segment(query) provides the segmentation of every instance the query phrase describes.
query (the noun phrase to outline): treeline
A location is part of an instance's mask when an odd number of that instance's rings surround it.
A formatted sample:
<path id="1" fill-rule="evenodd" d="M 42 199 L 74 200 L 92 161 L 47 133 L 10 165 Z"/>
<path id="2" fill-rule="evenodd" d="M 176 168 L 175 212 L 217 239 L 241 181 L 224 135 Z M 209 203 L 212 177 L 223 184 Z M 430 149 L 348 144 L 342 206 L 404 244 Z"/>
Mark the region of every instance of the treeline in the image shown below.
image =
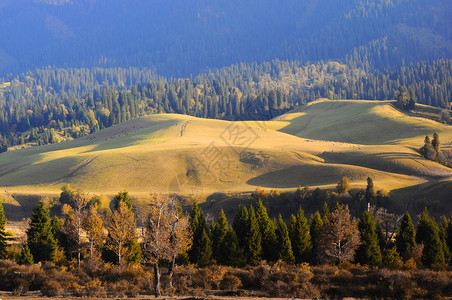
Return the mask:
<path id="1" fill-rule="evenodd" d="M 0 205 L 0 259 L 10 259 L 24 265 L 45 261 L 72 268 L 74 273 L 83 268 L 94 277 L 106 263 L 115 264 L 120 271 L 135 264 L 153 269 L 154 291 L 157 296 L 161 294 L 161 277 L 163 273 L 170 287 L 178 265 L 194 264 L 200 266 L 221 265 L 235 267 L 257 266 L 263 262 L 295 264 L 304 269 L 320 264 L 341 265 L 352 262 L 376 268 L 405 269 L 446 267 L 445 263 L 451 263 L 452 235 L 452 217 L 442 216 L 440 226 L 429 214 L 426 207 L 421 214 L 415 227 L 409 213 L 405 213 L 401 219 L 385 210 L 366 210 L 358 220 L 351 216 L 348 205 L 338 203 L 330 210 L 326 203 L 321 212 L 317 211 L 307 219 L 301 208 L 286 221 L 280 216 L 271 219 L 263 202 L 266 198 L 265 192 L 260 190 L 253 194 L 254 204 L 248 207 L 239 206 L 231 226 L 222 210 L 216 220 L 207 220 L 203 210 L 195 203 L 187 216 L 183 213 L 181 207 L 174 198 L 153 194 L 149 205 L 139 209 L 134 208 L 128 193 L 124 191 L 117 194 L 112 201 L 112 211 L 102 208 L 102 199 L 96 195 L 89 199 L 83 193 L 73 191 L 66 185 L 57 202 L 41 201 L 35 209 L 27 230 L 27 240 L 20 248 L 7 246 L 5 229 L 6 221 L 2 205 Z M 348 180 L 344 178 L 337 184 L 337 195 L 344 197 L 350 188 Z M 50 217 L 49 209 L 59 208 L 64 212 L 66 218 Z M 367 198 L 375 197 L 372 181 L 370 178 L 366 189 Z"/>
<path id="2" fill-rule="evenodd" d="M 134 0 L 128 1 L 126 5 L 120 0 L 78 1 L 32 1 L 18 0 L 6 3 L 2 8 L 3 17 L 0 21 L 0 42 L 3 46 L 0 69 L 2 74 L 23 72 L 35 68 L 51 65 L 61 67 L 80 66 L 100 66 L 104 67 L 127 66 L 153 66 L 161 74 L 168 76 L 187 76 L 201 73 L 208 68 L 217 68 L 241 62 L 247 63 L 269 61 L 273 59 L 317 61 L 324 60 L 341 60 L 367 70 L 376 69 L 395 68 L 413 63 L 451 57 L 450 43 L 451 33 L 447 11 L 451 11 L 448 0 L 429 1 L 423 0 L 366 1 L 362 0 L 336 1 L 327 0 L 285 1 L 249 1 L 246 5 L 236 0 L 208 2 L 197 0 L 174 3 L 160 0 L 147 3 Z"/>
<path id="3" fill-rule="evenodd" d="M 452 79 L 452 60 L 440 60 L 433 63 L 420 63 L 388 74 L 370 73 L 335 62 L 302 65 L 301 62 L 275 61 L 259 64 L 241 64 L 217 70 L 191 78 L 170 79 L 160 78 L 151 71 L 130 68 L 126 69 L 56 69 L 48 68 L 20 75 L 0 92 L 0 142 L 10 147 L 26 143 L 45 144 L 85 135 L 141 115 L 157 113 L 180 113 L 205 118 L 233 120 L 242 119 L 270 119 L 298 105 L 324 97 L 330 99 L 372 99 L 379 100 L 392 99 L 401 86 L 405 86 L 414 100 L 420 103 L 443 107 L 450 107 Z M 32 134 L 31 129 L 38 130 L 40 134 Z M 57 134 L 51 132 L 52 127 Z"/>

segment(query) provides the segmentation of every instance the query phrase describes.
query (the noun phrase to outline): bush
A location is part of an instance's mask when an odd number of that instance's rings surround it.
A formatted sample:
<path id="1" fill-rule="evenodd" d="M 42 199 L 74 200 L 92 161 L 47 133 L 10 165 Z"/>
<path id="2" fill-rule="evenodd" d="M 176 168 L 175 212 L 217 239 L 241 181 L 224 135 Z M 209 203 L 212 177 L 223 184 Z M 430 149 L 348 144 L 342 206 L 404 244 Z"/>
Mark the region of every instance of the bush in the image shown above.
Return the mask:
<path id="1" fill-rule="evenodd" d="M 220 289 L 225 290 L 232 291 L 236 291 L 241 285 L 242 284 L 240 279 L 236 276 L 228 272 L 229 273 L 226 273 L 220 283 Z"/>
<path id="2" fill-rule="evenodd" d="M 98 279 L 96 278 L 91 281 L 87 282 L 85 286 L 86 296 L 90 297 L 91 298 L 102 297 L 106 297 L 106 293 L 101 281 Z"/>
<path id="3" fill-rule="evenodd" d="M 52 297 L 56 297 L 60 295 L 62 289 L 61 284 L 57 281 L 53 279 L 49 279 L 44 282 L 41 288 L 41 292 L 43 296 Z"/>

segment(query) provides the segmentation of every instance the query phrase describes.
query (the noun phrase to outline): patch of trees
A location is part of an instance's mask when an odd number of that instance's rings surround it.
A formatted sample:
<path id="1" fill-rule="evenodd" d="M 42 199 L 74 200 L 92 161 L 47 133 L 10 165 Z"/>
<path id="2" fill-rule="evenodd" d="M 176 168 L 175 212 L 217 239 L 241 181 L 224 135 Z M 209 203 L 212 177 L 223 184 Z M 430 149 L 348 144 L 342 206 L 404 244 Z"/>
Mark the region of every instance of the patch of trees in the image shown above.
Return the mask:
<path id="1" fill-rule="evenodd" d="M 438 133 L 434 133 L 431 140 L 429 136 L 425 137 L 424 141 L 424 145 L 418 150 L 421 155 L 425 158 L 429 160 L 436 161 L 448 167 L 452 168 L 452 151 L 449 149 L 441 149 L 441 144 Z"/>
<path id="2" fill-rule="evenodd" d="M 440 226 L 424 208 L 415 227 L 409 214 L 405 213 L 400 221 L 391 214 L 380 211 L 365 211 L 359 219 L 352 218 L 347 205 L 337 204 L 330 210 L 326 204 L 321 213 L 317 211 L 308 220 L 301 208 L 286 221 L 280 216 L 271 219 L 264 204 L 260 199 L 249 207 L 239 206 L 231 226 L 222 210 L 216 220 L 207 221 L 203 210 L 195 203 L 188 215 L 183 214 L 181 208 L 174 199 L 154 194 L 145 214 L 145 224 L 141 224 L 142 216 L 134 208 L 126 191 L 118 193 L 112 203 L 113 212 L 104 209 L 96 196 L 88 200 L 85 195 L 65 187 L 60 196 L 59 206 L 64 205 L 65 219 L 50 218 L 49 202 L 41 201 L 34 210 L 27 234 L 27 241 L 20 250 L 4 243 L 6 218 L 0 203 L 0 255 L 0 259 L 1 289 L 11 290 L 17 295 L 25 294 L 28 289 L 40 289 L 44 296 L 58 296 L 63 289 L 76 296 L 135 295 L 152 292 L 158 296 L 162 293 L 191 293 L 195 287 L 210 290 L 235 291 L 239 288 L 261 290 L 270 296 L 319 295 L 319 288 L 323 295 L 353 295 L 363 288 L 363 278 L 373 278 L 375 271 L 382 277 L 379 281 L 403 285 L 389 291 L 381 286 L 378 291 L 371 288 L 366 292 L 375 295 L 405 295 L 421 292 L 403 288 L 404 285 L 424 287 L 427 279 L 422 277 L 415 267 L 422 266 L 438 270 L 447 268 L 445 263 L 451 262 L 452 232 L 452 218 L 442 217 Z M 332 290 L 322 284 L 334 278 L 342 283 L 342 273 L 350 290 Z M 434 292 L 447 295 L 447 286 L 439 280 Z M 438 274 L 425 269 L 429 276 L 451 276 L 450 272 Z M 353 273 L 361 278 L 359 283 L 351 280 Z M 143 227 L 140 235 L 136 224 L 137 220 Z M 397 281 L 406 275 L 410 280 Z M 423 295 L 431 295 L 428 289 Z M 399 270 L 396 274 L 388 270 Z"/>

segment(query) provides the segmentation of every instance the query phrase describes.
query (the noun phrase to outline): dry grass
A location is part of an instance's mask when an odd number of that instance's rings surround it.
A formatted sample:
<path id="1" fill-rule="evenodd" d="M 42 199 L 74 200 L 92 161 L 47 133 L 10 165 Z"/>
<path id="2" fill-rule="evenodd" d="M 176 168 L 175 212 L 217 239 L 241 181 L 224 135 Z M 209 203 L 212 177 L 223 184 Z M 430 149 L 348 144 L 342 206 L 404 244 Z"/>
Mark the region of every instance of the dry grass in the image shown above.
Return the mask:
<path id="1" fill-rule="evenodd" d="M 342 176 L 351 177 L 353 187 L 364 187 L 366 178 L 371 175 L 377 187 L 398 192 L 401 198 L 420 184 L 434 188 L 439 182 L 442 188 L 451 184 L 452 170 L 433 162 L 424 159 L 414 150 L 422 145 L 424 136 L 437 132 L 445 145 L 452 139 L 452 127 L 431 120 L 407 116 L 393 108 L 389 101 L 318 101 L 302 107 L 268 122 L 235 122 L 202 119 L 181 115 L 170 114 L 154 115 L 138 118 L 73 141 L 8 152 L 0 155 L 0 190 L 17 198 L 9 204 L 8 213 L 28 213 L 40 197 L 57 196 L 62 185 L 69 183 L 73 188 L 96 194 L 112 195 L 125 188 L 135 197 L 145 197 L 150 192 L 177 192 L 203 199 L 214 192 L 233 193 L 253 191 L 258 186 L 292 191 L 299 185 L 333 187 Z"/>

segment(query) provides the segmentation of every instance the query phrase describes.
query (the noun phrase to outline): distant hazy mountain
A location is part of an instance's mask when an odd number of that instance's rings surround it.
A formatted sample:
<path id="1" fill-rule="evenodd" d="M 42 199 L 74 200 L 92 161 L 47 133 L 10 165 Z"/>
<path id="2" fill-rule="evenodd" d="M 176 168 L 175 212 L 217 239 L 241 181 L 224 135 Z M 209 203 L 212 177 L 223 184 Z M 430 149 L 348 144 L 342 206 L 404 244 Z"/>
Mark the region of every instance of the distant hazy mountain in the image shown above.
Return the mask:
<path id="1" fill-rule="evenodd" d="M 1 0 L 0 5 L 0 76 L 49 65 L 78 67 L 95 65 L 106 66 L 142 66 L 155 68 L 159 74 L 175 76 L 194 74 L 209 68 L 219 67 L 235 63 L 282 59 L 295 59 L 305 61 L 337 59 L 367 68 L 383 68 L 399 66 L 404 63 L 452 57 L 452 1 L 448 0 L 276 0 L 151 0 Z"/>

